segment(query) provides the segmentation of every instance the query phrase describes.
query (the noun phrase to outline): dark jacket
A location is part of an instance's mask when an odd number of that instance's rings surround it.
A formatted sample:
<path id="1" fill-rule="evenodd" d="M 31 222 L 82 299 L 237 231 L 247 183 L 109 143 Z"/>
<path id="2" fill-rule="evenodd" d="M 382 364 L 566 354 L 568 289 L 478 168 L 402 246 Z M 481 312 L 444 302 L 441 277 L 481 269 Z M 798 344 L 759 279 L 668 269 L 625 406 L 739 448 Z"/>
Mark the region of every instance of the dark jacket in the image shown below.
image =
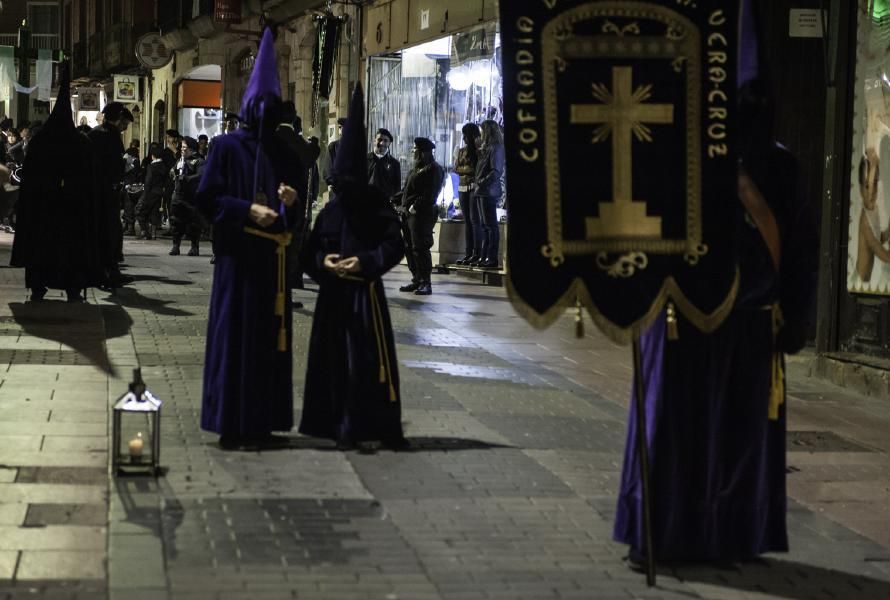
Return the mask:
<path id="1" fill-rule="evenodd" d="M 469 187 L 471 190 L 475 185 L 475 177 L 476 169 L 479 159 L 479 155 L 478 150 L 475 154 L 471 155 L 468 147 L 465 146 L 459 149 L 455 165 L 454 170 L 459 176 L 459 185 Z"/>
<path id="2" fill-rule="evenodd" d="M 368 183 L 378 188 L 387 199 L 398 193 L 401 187 L 401 174 L 400 165 L 398 161 L 388 153 L 380 159 L 374 152 L 368 153 Z"/>
<path id="3" fill-rule="evenodd" d="M 502 178 L 504 173 L 505 163 L 505 151 L 503 145 L 498 144 L 491 146 L 483 146 L 476 167 L 475 178 L 477 196 L 498 197 L 502 196 L 503 192 Z"/>
<path id="4" fill-rule="evenodd" d="M 297 175 L 299 199 L 301 204 L 307 200 L 309 185 L 309 171 L 317 159 L 320 153 L 320 147 L 306 140 L 291 127 L 280 125 L 275 133 L 276 137 L 298 157 L 298 163 L 295 167 Z"/>
<path id="5" fill-rule="evenodd" d="M 157 162 L 152 162 L 147 165 L 143 193 L 140 201 L 150 206 L 154 206 L 159 203 L 162 197 L 168 177 L 168 172 L 162 159 Z"/>
<path id="6" fill-rule="evenodd" d="M 402 209 L 407 211 L 413 206 L 418 213 L 436 213 L 436 200 L 444 182 L 445 174 L 444 169 L 437 162 L 433 161 L 419 168 L 415 167 L 409 174 L 402 194 L 401 203 Z"/>

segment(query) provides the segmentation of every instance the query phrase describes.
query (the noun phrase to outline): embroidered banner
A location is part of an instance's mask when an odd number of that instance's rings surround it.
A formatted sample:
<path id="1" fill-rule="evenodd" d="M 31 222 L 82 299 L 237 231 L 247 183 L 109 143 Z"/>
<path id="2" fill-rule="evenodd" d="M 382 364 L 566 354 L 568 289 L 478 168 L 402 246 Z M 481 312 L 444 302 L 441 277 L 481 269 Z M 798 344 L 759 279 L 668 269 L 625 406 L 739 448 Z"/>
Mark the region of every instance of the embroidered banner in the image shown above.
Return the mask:
<path id="1" fill-rule="evenodd" d="M 706 331 L 716 327 L 730 311 L 738 283 L 732 242 L 734 214 L 738 209 L 736 160 L 733 147 L 737 59 L 738 5 L 724 0 L 595 1 L 543 0 L 536 2 L 500 2 L 500 18 L 504 60 L 505 127 L 507 163 L 509 289 L 514 306 L 535 326 L 547 326 L 580 300 L 600 327 L 615 340 L 626 341 L 651 322 L 669 299 L 697 326 Z"/>

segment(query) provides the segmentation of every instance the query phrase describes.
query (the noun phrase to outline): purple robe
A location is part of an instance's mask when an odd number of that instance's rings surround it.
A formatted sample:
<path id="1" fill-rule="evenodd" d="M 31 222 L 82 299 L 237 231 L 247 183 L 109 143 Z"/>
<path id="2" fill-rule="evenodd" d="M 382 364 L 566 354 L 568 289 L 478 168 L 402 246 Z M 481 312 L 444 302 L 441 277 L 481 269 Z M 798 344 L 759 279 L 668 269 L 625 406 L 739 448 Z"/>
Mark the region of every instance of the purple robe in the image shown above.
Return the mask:
<path id="1" fill-rule="evenodd" d="M 646 417 L 652 497 L 653 546 L 656 560 L 733 560 L 750 558 L 765 552 L 787 551 L 785 464 L 785 404 L 780 407 L 778 420 L 768 420 L 773 351 L 797 352 L 803 344 L 816 278 L 816 236 L 809 205 L 796 196 L 796 163 L 788 152 L 777 146 L 749 170 L 778 222 L 782 251 L 781 270 L 777 273 L 762 235 L 740 209 L 738 223 L 740 290 L 733 312 L 715 332 L 705 335 L 680 316 L 677 340 L 667 341 L 663 314 L 641 337 Z M 636 451 L 637 436 L 635 404 L 631 403 L 626 449 L 613 538 L 631 546 L 631 553 L 641 557 L 643 547 L 642 489 Z M 779 302 L 787 320 L 780 334 L 774 337 L 770 304 Z"/>
<path id="2" fill-rule="evenodd" d="M 281 317 L 274 315 L 278 280 L 276 242 L 247 233 L 245 227 L 262 229 L 247 217 L 257 188 L 265 193 L 270 207 L 279 211 L 279 219 L 265 230 L 271 233 L 283 233 L 298 207 L 286 209 L 276 196 L 280 182 L 295 186 L 294 157 L 273 139 L 258 147 L 263 156 L 256 161 L 257 139 L 249 130 L 242 129 L 214 139 L 198 190 L 198 202 L 214 223 L 214 253 L 216 257 L 210 303 L 203 383 L 201 428 L 221 434 L 242 437 L 263 436 L 272 431 L 289 431 L 293 426 L 292 357 L 292 315 L 290 287 L 285 284 L 286 351 L 278 351 L 277 344 Z"/>
<path id="3" fill-rule="evenodd" d="M 325 207 L 318 216 L 304 252 L 303 263 L 305 270 L 319 285 L 309 349 L 300 433 L 331 439 L 347 444 L 369 441 L 381 441 L 389 445 L 401 445 L 403 441 L 398 369 L 392 328 L 381 276 L 399 263 L 405 253 L 397 215 L 391 209 L 383 207 L 384 199 L 376 188 L 366 187 L 362 197 L 354 199 L 363 207 L 347 206 L 342 193 Z M 344 258 L 355 256 L 360 259 L 361 271 L 349 279 L 337 277 L 322 267 L 324 256 L 330 253 L 340 254 Z"/>

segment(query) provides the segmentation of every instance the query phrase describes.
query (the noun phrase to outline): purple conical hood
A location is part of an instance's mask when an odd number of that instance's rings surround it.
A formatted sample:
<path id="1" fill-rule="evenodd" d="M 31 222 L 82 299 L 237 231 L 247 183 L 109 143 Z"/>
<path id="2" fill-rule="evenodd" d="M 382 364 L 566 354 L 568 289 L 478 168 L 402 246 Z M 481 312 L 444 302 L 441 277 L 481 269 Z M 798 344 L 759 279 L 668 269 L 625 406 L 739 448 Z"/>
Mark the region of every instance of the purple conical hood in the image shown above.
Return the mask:
<path id="1" fill-rule="evenodd" d="M 276 118 L 264 119 L 266 111 L 280 103 L 280 87 L 274 39 L 271 29 L 267 27 L 264 32 L 249 81 L 241 102 L 241 119 L 248 127 L 257 131 L 263 130 L 263 121 L 274 121 Z M 277 126 L 277 123 L 266 123 L 272 127 Z"/>
<path id="2" fill-rule="evenodd" d="M 55 105 L 50 115 L 43 126 L 43 129 L 68 130 L 75 130 L 71 106 L 70 91 L 70 77 L 69 62 L 66 60 L 59 64 L 59 89 Z"/>
<path id="3" fill-rule="evenodd" d="M 737 82 L 739 88 L 745 83 L 754 79 L 760 75 L 760 54 L 757 18 L 753 4 L 753 0 L 741 0 L 739 19 L 739 50 Z"/>
<path id="4" fill-rule="evenodd" d="M 332 173 L 335 180 L 350 180 L 363 183 L 367 182 L 367 143 L 364 120 L 364 99 L 363 90 L 360 84 L 356 84 L 350 103 L 348 115 L 338 146 Z"/>

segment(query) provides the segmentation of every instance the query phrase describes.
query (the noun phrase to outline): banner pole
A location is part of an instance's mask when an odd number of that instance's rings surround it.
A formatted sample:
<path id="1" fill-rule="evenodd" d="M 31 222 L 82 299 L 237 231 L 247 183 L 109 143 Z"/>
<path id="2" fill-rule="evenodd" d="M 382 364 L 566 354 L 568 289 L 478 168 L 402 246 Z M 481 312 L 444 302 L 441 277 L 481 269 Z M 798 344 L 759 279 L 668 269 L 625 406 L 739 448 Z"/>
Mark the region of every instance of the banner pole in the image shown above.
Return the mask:
<path id="1" fill-rule="evenodd" d="M 656 581 L 654 550 L 652 540 L 651 509 L 651 492 L 650 487 L 646 424 L 644 379 L 643 375 L 640 336 L 636 334 L 633 340 L 633 353 L 635 380 L 635 392 L 634 396 L 637 434 L 637 452 L 643 496 L 643 516 L 645 564 L 647 586 L 655 587 Z"/>

